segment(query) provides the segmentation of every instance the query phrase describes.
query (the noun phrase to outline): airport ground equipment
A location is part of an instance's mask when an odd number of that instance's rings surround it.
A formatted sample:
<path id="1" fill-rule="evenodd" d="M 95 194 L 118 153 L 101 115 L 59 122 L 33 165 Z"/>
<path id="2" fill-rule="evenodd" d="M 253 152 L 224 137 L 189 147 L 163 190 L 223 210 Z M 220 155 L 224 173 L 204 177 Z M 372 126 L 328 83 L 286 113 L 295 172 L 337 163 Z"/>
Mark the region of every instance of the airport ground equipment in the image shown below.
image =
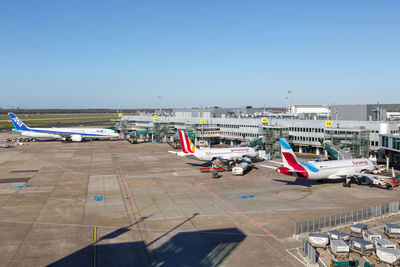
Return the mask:
<path id="1" fill-rule="evenodd" d="M 4 143 L 0 142 L 0 147 L 3 148 L 7 148 L 10 146 L 6 143 Z"/>
<path id="2" fill-rule="evenodd" d="M 215 171 L 212 172 L 212 178 L 216 179 L 220 177 L 219 172 L 215 170 Z"/>
<path id="3" fill-rule="evenodd" d="M 339 261 L 331 260 L 330 267 L 334 267 L 347 266 L 359 266 L 359 262 L 358 260 L 344 261 Z"/>
<path id="4" fill-rule="evenodd" d="M 233 167 L 232 170 L 232 174 L 235 175 L 243 175 L 251 168 L 251 164 L 247 162 L 244 161 L 238 164 L 238 165 Z"/>
<path id="5" fill-rule="evenodd" d="M 386 224 L 383 230 L 386 235 L 391 238 L 399 238 L 400 236 L 400 226 L 396 224 Z"/>
<path id="6" fill-rule="evenodd" d="M 342 240 L 346 241 L 350 239 L 350 238 L 349 234 L 346 233 L 341 231 L 335 230 L 330 230 L 332 231 L 328 231 L 328 232 L 331 242 L 334 240 Z"/>
<path id="7" fill-rule="evenodd" d="M 152 131 L 152 129 L 149 129 L 145 130 L 139 130 L 131 132 L 130 136 L 128 140 L 130 143 L 134 144 L 138 143 L 149 142 L 150 140 L 149 136 L 151 135 Z"/>
<path id="8" fill-rule="evenodd" d="M 330 243 L 330 249 L 333 254 L 337 257 L 338 256 L 345 256 L 349 254 L 350 249 L 348 244 L 343 240 L 332 240 L 331 238 Z"/>
<path id="9" fill-rule="evenodd" d="M 364 239 L 358 238 L 354 238 L 350 240 L 350 250 L 360 254 L 360 255 L 367 256 L 371 255 L 374 249 L 374 244 L 371 242 Z"/>
<path id="10" fill-rule="evenodd" d="M 326 248 L 326 247 L 329 243 L 329 236 L 328 234 L 316 233 L 309 233 L 308 238 L 308 240 L 313 247 L 319 247 Z"/>
<path id="11" fill-rule="evenodd" d="M 375 247 L 378 248 L 389 248 L 396 249 L 396 245 L 391 241 L 389 239 L 381 238 L 383 239 L 378 239 L 374 240 Z"/>
<path id="12" fill-rule="evenodd" d="M 367 229 L 368 226 L 365 224 L 360 223 L 353 225 L 350 227 L 351 235 L 352 236 L 362 238 L 362 232 Z"/>
<path id="13" fill-rule="evenodd" d="M 362 233 L 362 235 L 364 239 L 372 242 L 377 239 L 381 239 L 382 238 L 380 234 L 374 230 L 363 230 Z"/>
<path id="14" fill-rule="evenodd" d="M 376 255 L 379 259 L 382 262 L 393 265 L 398 265 L 400 262 L 400 250 L 387 248 L 377 248 L 376 251 Z"/>

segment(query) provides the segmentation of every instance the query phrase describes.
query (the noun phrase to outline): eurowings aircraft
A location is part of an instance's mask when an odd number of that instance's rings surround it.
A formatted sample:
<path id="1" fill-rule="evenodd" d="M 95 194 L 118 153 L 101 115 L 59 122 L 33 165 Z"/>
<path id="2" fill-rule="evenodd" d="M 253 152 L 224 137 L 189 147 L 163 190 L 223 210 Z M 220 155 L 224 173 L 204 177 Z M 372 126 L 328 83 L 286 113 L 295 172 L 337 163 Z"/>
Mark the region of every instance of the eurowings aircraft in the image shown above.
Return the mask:
<path id="1" fill-rule="evenodd" d="M 192 159 L 203 161 L 212 161 L 217 159 L 220 160 L 239 160 L 247 157 L 252 158 L 258 156 L 257 152 L 254 148 L 250 147 L 244 147 L 222 148 L 212 148 L 196 149 L 195 145 L 192 143 L 184 131 L 179 131 L 179 136 L 182 152 L 168 151 L 174 154 Z"/>
<path id="2" fill-rule="evenodd" d="M 283 162 L 274 162 L 270 160 L 269 161 L 280 165 L 279 167 L 264 165 L 261 166 L 274 169 L 278 172 L 286 175 L 313 180 L 328 179 L 353 178 L 365 178 L 364 182 L 368 182 L 365 180 L 373 180 L 376 178 L 386 177 L 372 174 L 372 171 L 375 170 L 375 166 L 371 160 L 363 158 L 356 159 L 312 162 L 303 163 L 298 160 L 288 142 L 285 138 L 280 138 L 281 152 Z M 390 176 L 385 178 L 391 178 Z"/>
<path id="3" fill-rule="evenodd" d="M 92 128 L 31 128 L 25 125 L 16 115 L 12 113 L 8 113 L 11 119 L 11 121 L 14 127 L 13 131 L 22 133 L 21 135 L 37 138 L 51 138 L 60 139 L 66 141 L 80 142 L 86 139 L 107 139 L 119 137 L 118 133 L 110 129 Z"/>

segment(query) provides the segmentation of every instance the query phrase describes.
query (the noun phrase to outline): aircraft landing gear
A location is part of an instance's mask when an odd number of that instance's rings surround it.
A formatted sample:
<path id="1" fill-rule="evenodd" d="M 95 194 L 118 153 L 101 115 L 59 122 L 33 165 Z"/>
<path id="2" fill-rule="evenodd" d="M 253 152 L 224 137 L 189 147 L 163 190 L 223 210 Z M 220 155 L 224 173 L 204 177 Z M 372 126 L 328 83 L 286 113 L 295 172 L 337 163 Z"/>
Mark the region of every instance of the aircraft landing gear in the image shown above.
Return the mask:
<path id="1" fill-rule="evenodd" d="M 347 177 L 345 180 L 344 184 L 343 182 L 343 187 L 349 187 L 350 189 L 351 186 L 352 178 Z"/>

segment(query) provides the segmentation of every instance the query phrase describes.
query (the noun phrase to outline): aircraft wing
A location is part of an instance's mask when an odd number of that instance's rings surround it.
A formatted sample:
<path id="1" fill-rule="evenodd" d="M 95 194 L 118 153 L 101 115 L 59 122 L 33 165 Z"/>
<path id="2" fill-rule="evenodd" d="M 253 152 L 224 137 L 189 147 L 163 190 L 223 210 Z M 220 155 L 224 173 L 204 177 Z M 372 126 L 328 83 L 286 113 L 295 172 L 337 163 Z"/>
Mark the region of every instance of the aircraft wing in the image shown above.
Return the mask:
<path id="1" fill-rule="evenodd" d="M 271 160 L 271 159 L 265 151 L 265 156 L 267 161 L 275 164 L 281 165 L 282 163 L 283 162 L 279 162 Z"/>
<path id="2" fill-rule="evenodd" d="M 279 167 L 274 166 L 264 165 L 260 165 L 260 166 L 272 169 L 276 169 Z"/>

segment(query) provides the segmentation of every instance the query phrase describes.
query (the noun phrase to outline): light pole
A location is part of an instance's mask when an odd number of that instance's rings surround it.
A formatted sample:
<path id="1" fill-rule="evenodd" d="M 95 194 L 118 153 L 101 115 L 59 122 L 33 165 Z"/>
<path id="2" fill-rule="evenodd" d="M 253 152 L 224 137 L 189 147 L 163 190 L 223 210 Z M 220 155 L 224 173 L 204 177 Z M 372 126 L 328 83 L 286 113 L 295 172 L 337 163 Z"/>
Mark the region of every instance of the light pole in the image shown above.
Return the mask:
<path id="1" fill-rule="evenodd" d="M 160 101 L 159 105 L 160 103 L 160 110 L 159 115 L 161 115 L 161 104 L 162 98 L 163 97 L 159 96 L 156 98 Z"/>

